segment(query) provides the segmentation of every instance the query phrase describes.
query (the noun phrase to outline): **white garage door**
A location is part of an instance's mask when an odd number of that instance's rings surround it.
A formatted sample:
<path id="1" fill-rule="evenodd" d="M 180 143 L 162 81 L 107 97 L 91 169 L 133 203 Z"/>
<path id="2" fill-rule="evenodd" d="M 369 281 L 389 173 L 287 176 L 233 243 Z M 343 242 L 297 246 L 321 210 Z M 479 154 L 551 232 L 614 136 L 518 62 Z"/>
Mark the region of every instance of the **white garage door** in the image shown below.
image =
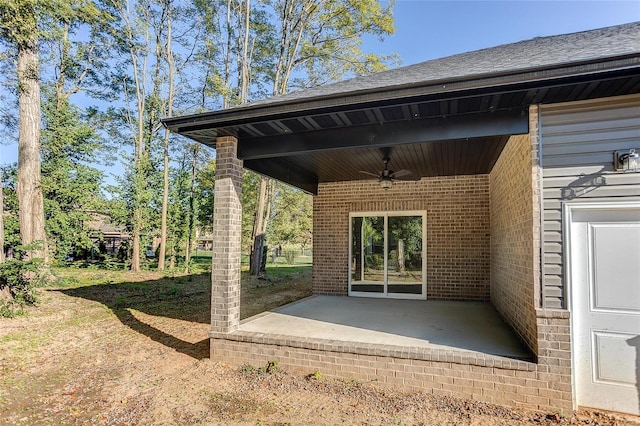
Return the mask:
<path id="1" fill-rule="evenodd" d="M 576 395 L 578 405 L 635 414 L 640 413 L 640 205 L 624 205 L 605 206 L 568 206 L 570 232 L 569 241 L 573 343 Z"/>

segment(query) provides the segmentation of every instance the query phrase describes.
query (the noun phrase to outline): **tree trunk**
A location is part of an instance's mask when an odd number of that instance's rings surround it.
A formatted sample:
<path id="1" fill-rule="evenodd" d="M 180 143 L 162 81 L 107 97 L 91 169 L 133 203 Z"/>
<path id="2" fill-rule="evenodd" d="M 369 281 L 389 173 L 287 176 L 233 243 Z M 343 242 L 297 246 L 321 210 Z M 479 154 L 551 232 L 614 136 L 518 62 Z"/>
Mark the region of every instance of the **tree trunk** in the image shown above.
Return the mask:
<path id="1" fill-rule="evenodd" d="M 199 150 L 199 144 L 195 144 L 193 147 L 193 156 L 191 176 L 189 199 L 189 206 L 188 229 L 185 254 L 185 273 L 188 274 L 190 269 L 192 239 L 194 231 L 195 219 L 195 186 L 197 163 L 197 158 Z"/>
<path id="2" fill-rule="evenodd" d="M 265 209 L 264 216 L 262 222 L 262 226 L 261 233 L 265 235 L 271 216 L 271 211 L 273 203 L 274 193 L 274 181 L 270 179 L 267 179 L 267 190 L 265 202 Z"/>
<path id="3" fill-rule="evenodd" d="M 124 22 L 126 31 L 125 35 L 130 57 L 131 75 L 135 87 L 136 119 L 137 133 L 134 138 L 135 153 L 134 158 L 135 179 L 134 186 L 132 220 L 132 247 L 131 272 L 140 272 L 140 238 L 145 224 L 143 223 L 145 206 L 143 202 L 148 182 L 148 167 L 150 144 L 150 138 L 145 138 L 145 114 L 147 98 L 146 88 L 147 66 L 149 55 L 149 42 L 150 32 L 149 25 L 151 21 L 149 13 L 150 9 L 140 9 L 143 16 L 135 21 L 140 23 L 140 29 L 143 40 L 141 49 L 136 39 L 135 26 L 131 20 L 132 14 L 129 1 L 120 4 L 119 13 Z"/>
<path id="4" fill-rule="evenodd" d="M 165 262 L 167 238 L 167 220 L 168 204 L 169 182 L 169 156 L 168 154 L 169 130 L 165 128 L 164 145 L 164 158 L 163 181 L 163 192 L 161 216 L 161 232 L 159 248 L 158 271 L 162 272 L 165 268 Z"/>
<path id="5" fill-rule="evenodd" d="M 403 239 L 399 239 L 397 243 L 397 270 L 400 274 L 404 274 L 406 272 L 405 267 L 404 245 L 404 243 Z"/>
<path id="6" fill-rule="evenodd" d="M 253 251 L 251 256 L 250 275 L 260 276 L 264 273 L 263 262 L 265 236 L 264 234 L 260 234 L 255 237 Z"/>
<path id="7" fill-rule="evenodd" d="M 247 93 L 249 85 L 249 54 L 248 50 L 250 30 L 250 0 L 246 0 L 244 14 L 245 12 L 244 35 L 242 47 L 241 70 L 239 104 L 245 104 L 247 97 Z"/>
<path id="8" fill-rule="evenodd" d="M 35 243 L 40 243 L 39 248 L 27 250 L 27 258 L 42 258 L 46 260 L 46 241 L 43 199 L 41 186 L 40 139 L 41 118 L 40 103 L 39 63 L 37 44 L 38 40 L 35 36 L 30 42 L 18 45 L 18 71 L 19 107 L 18 164 L 17 191 L 19 206 L 19 218 L 20 232 L 22 245 L 26 246 Z"/>
<path id="9" fill-rule="evenodd" d="M 164 142 L 163 195 L 161 217 L 161 237 L 159 251 L 158 271 L 163 271 L 165 268 L 165 262 L 167 238 L 167 217 L 168 205 L 169 183 L 169 130 L 165 128 Z M 172 41 L 172 31 L 171 6 L 170 1 L 168 5 L 167 26 L 167 38 L 166 57 L 168 68 L 168 89 L 169 91 L 167 103 L 167 117 L 172 117 L 172 112 L 174 89 L 173 79 L 175 70 L 171 45 Z"/>
<path id="10" fill-rule="evenodd" d="M 229 91 L 231 75 L 231 60 L 233 27 L 232 25 L 231 18 L 232 0 L 227 0 L 226 29 L 226 48 L 224 62 L 224 84 L 223 105 L 223 109 L 230 106 L 230 91 Z"/>
<path id="11" fill-rule="evenodd" d="M 140 230 L 136 222 L 134 225 L 132 235 L 132 245 L 131 262 L 131 266 L 130 270 L 133 272 L 140 272 Z"/>
<path id="12" fill-rule="evenodd" d="M 250 266 L 250 275 L 256 275 L 260 274 L 260 260 L 262 257 L 262 249 L 264 242 L 264 223 L 267 200 L 267 178 L 262 178 L 260 182 L 260 189 L 258 195 L 258 202 L 256 208 L 256 213 L 252 237 L 253 246 L 250 258 L 251 265 Z"/>
<path id="13" fill-rule="evenodd" d="M 175 268 L 176 260 L 176 251 L 174 245 L 172 245 L 171 249 L 169 265 L 170 269 L 174 269 Z"/>
<path id="14" fill-rule="evenodd" d="M 3 221 L 4 213 L 3 188 L 2 181 L 2 176 L 0 173 L 0 263 L 3 263 L 5 261 L 4 240 L 4 225 Z"/>
<path id="15" fill-rule="evenodd" d="M 304 3 L 301 13 L 304 15 L 296 17 L 294 13 L 295 2 L 285 2 L 282 6 L 282 26 L 278 58 L 275 69 L 272 92 L 273 95 L 283 94 L 287 92 L 288 82 L 292 72 L 295 58 L 301 46 L 305 23 L 302 16 L 308 14 L 310 9 L 316 7 L 314 1 L 308 1 Z M 264 235 L 266 231 L 270 215 L 271 201 L 273 197 L 273 188 L 268 178 L 262 178 L 259 192 L 254 229 L 252 237 L 253 247 L 250 259 L 251 264 L 250 275 L 257 275 L 262 272 L 259 267 L 261 263 L 255 258 L 262 259 L 262 254 L 261 250 L 264 245 Z M 294 22 L 298 17 L 298 23 Z"/>
<path id="16" fill-rule="evenodd" d="M 143 222 L 144 215 L 143 206 L 143 196 L 145 175 L 143 169 L 144 166 L 142 157 L 137 157 L 134 164 L 135 169 L 134 196 L 134 203 L 132 215 L 132 242 L 131 265 L 130 270 L 133 272 L 140 272 L 141 268 L 141 264 L 140 260 L 141 254 L 141 236 L 144 225 Z"/>

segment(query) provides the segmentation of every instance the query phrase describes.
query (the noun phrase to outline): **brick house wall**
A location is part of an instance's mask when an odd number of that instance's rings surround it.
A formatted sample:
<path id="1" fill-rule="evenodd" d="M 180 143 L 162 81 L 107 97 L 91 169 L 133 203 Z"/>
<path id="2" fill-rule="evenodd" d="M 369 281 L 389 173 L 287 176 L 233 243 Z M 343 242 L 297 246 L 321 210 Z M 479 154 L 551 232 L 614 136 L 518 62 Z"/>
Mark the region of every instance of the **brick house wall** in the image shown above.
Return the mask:
<path id="1" fill-rule="evenodd" d="M 490 232 L 489 225 L 489 175 L 483 175 L 427 178 L 414 182 L 396 182 L 392 188 L 386 191 L 381 188 L 376 181 L 351 181 L 320 184 L 314 200 L 314 233 L 313 286 L 314 294 L 347 295 L 348 289 L 349 212 L 426 211 L 426 262 L 427 298 L 433 300 L 464 300 L 489 301 Z"/>
<path id="2" fill-rule="evenodd" d="M 540 194 L 541 170 L 539 159 L 538 132 L 538 105 L 531 105 L 529 112 L 529 133 L 525 135 L 517 135 L 511 136 L 490 174 L 491 253 L 491 302 L 531 350 L 538 356 L 547 356 L 539 353 L 539 341 L 548 337 L 544 332 L 542 337 L 538 332 L 538 326 L 545 323 L 544 318 L 539 318 L 541 277 L 540 262 L 540 231 L 541 227 Z"/>
<path id="3" fill-rule="evenodd" d="M 571 380 L 565 363 L 570 361 L 557 353 L 541 359 L 540 364 L 456 349 L 412 350 L 401 347 L 306 339 L 275 335 L 270 337 L 263 334 L 252 336 L 240 333 L 231 335 L 213 334 L 211 342 L 211 357 L 217 361 L 236 366 L 247 364 L 264 367 L 268 361 L 277 360 L 280 367 L 295 373 L 307 375 L 319 370 L 323 376 L 347 379 L 356 379 L 373 383 L 378 387 L 390 386 L 438 395 L 451 396 L 548 412 L 557 412 L 568 414 L 572 409 Z M 542 328 L 551 335 L 567 338 L 569 333 L 565 312 L 540 312 Z"/>
<path id="4" fill-rule="evenodd" d="M 533 246 L 533 207 L 531 161 L 531 147 L 529 135 L 517 135 L 510 138 L 490 175 L 491 247 L 491 301 L 502 316 L 520 336 L 533 352 L 537 354 L 536 315 L 535 311 L 533 271 L 534 267 Z"/>

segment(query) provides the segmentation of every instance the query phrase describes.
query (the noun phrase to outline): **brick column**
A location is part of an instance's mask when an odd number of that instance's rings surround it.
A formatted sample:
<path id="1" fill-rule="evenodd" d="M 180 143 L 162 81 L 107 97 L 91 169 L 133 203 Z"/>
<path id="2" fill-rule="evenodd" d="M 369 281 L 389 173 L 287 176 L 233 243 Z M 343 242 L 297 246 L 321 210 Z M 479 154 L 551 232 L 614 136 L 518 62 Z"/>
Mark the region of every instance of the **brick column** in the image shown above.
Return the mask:
<path id="1" fill-rule="evenodd" d="M 216 158 L 215 191 L 213 221 L 212 285 L 211 314 L 211 332 L 226 333 L 233 331 L 238 328 L 240 313 L 240 303 L 241 243 L 242 208 L 241 203 L 242 175 L 243 162 L 237 158 L 237 139 L 233 137 L 218 137 L 216 144 Z"/>

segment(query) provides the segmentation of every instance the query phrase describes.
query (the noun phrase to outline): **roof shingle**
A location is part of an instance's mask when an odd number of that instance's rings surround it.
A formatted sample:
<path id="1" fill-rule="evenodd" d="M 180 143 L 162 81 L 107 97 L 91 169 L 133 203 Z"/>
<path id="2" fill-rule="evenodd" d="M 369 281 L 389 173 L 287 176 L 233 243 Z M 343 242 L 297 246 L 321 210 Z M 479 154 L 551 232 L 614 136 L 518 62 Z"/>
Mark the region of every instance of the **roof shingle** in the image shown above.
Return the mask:
<path id="1" fill-rule="evenodd" d="M 640 53 L 640 21 L 604 28 L 567 34 L 535 38 L 514 43 L 458 54 L 355 78 L 331 84 L 255 101 L 237 108 L 243 108 L 329 97 L 379 89 L 392 90 L 397 87 L 467 79 L 489 75 L 505 74 L 540 68 L 548 69 L 553 67 L 602 59 Z"/>

